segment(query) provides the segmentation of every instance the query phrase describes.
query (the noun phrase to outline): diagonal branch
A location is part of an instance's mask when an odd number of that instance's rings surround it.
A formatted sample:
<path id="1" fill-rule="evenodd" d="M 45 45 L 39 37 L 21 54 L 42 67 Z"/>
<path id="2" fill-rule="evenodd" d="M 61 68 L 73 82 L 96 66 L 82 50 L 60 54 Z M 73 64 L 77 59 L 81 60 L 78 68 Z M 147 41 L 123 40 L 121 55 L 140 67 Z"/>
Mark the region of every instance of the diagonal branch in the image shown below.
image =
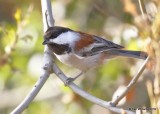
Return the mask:
<path id="1" fill-rule="evenodd" d="M 68 86 L 76 93 L 86 99 L 98 105 L 108 109 L 114 112 L 121 113 L 122 113 L 122 110 L 124 109 L 116 108 L 118 107 L 114 107 L 109 103 L 111 102 L 107 102 L 92 95 L 88 93 L 80 88 L 75 84 L 72 82 L 71 82 L 66 86 Z M 55 74 L 65 83 L 67 79 L 67 77 L 65 75 L 58 67 L 54 62 L 53 65 L 53 69 Z M 130 111 L 124 110 L 126 112 L 126 114 L 133 114 L 135 113 Z"/>
<path id="2" fill-rule="evenodd" d="M 144 70 L 148 61 L 149 61 L 150 57 L 148 56 L 144 63 L 142 65 L 138 72 L 133 78 L 128 85 L 124 91 L 120 96 L 117 96 L 117 99 L 114 100 L 110 103 L 114 106 L 116 106 L 120 100 L 124 97 L 125 97 L 125 96 L 129 91 L 136 83 L 139 78 Z"/>

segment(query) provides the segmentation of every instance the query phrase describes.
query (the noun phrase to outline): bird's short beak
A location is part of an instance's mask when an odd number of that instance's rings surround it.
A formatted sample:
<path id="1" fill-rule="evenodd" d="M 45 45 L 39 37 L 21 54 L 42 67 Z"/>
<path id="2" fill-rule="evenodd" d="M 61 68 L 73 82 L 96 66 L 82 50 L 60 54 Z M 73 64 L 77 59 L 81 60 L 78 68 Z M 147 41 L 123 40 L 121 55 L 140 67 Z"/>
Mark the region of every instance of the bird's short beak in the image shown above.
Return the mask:
<path id="1" fill-rule="evenodd" d="M 46 40 L 41 44 L 45 45 L 49 43 L 49 42 L 50 41 Z"/>

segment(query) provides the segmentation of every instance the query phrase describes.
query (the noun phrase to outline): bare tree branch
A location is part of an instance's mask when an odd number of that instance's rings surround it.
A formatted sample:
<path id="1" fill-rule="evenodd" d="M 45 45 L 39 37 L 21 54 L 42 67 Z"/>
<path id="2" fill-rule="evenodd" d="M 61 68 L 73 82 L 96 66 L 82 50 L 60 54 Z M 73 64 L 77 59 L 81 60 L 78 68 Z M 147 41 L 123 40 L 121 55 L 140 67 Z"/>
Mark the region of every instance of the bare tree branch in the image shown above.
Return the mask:
<path id="1" fill-rule="evenodd" d="M 122 113 L 122 111 L 126 112 L 126 114 L 134 114 L 134 112 L 129 111 L 125 110 L 115 107 L 114 107 L 109 103 L 111 102 L 107 102 L 92 95 L 88 93 L 80 88 L 75 84 L 72 82 L 71 81 L 68 85 L 74 92 L 86 99 L 98 105 L 108 109 L 114 112 L 121 113 Z M 53 65 L 53 69 L 55 74 L 65 83 L 67 79 L 67 77 L 65 75 L 58 67 L 54 62 Z"/>
<path id="2" fill-rule="evenodd" d="M 28 94 L 24 100 L 10 113 L 13 114 L 19 114 L 23 112 L 29 105 L 33 100 L 35 97 L 39 92 L 48 78 L 51 72 L 50 67 L 51 69 L 52 63 L 52 56 L 48 56 L 48 53 L 44 53 L 44 62 L 43 73 L 41 77 L 39 79 L 33 88 Z M 47 29 L 47 25 L 45 19 L 45 12 L 48 11 L 49 16 L 50 14 L 49 19 L 48 17 L 50 24 L 49 22 L 50 26 L 54 26 L 54 21 L 52 15 L 51 3 L 50 0 L 41 0 L 42 8 L 43 15 L 44 29 L 44 33 Z M 47 52 L 45 51 L 49 49 L 46 46 L 44 51 Z"/>
<path id="3" fill-rule="evenodd" d="M 114 106 L 116 106 L 121 99 L 130 91 L 128 90 L 132 90 L 131 89 L 136 83 L 139 78 L 144 70 L 148 61 L 149 61 L 150 57 L 148 56 L 144 63 L 142 65 L 138 72 L 133 78 L 128 85 L 124 91 L 123 93 L 122 91 L 122 94 L 116 97 L 118 98 L 114 100 L 110 103 Z"/>

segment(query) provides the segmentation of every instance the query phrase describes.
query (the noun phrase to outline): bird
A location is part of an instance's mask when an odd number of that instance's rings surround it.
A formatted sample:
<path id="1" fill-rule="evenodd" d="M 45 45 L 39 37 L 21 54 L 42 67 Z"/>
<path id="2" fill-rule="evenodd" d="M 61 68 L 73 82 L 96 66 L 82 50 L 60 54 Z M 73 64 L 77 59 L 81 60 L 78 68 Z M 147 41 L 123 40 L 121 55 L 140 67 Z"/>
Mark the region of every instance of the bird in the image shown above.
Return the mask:
<path id="1" fill-rule="evenodd" d="M 66 82 L 66 84 L 70 83 L 76 79 L 82 74 L 86 72 L 90 69 L 94 68 L 104 63 L 104 61 L 120 56 L 128 57 L 132 58 L 136 58 L 145 60 L 146 59 L 148 55 L 146 52 L 140 51 L 136 51 L 128 50 L 124 49 L 124 47 L 109 40 L 100 37 L 95 35 L 89 34 L 84 32 L 76 31 L 66 27 L 56 26 L 52 27 L 49 27 L 45 33 L 44 34 L 44 40 L 42 44 L 48 46 L 48 47 L 58 59 L 60 61 L 64 64 L 71 66 L 80 70 L 82 72 L 81 73 L 73 78 L 68 78 Z"/>

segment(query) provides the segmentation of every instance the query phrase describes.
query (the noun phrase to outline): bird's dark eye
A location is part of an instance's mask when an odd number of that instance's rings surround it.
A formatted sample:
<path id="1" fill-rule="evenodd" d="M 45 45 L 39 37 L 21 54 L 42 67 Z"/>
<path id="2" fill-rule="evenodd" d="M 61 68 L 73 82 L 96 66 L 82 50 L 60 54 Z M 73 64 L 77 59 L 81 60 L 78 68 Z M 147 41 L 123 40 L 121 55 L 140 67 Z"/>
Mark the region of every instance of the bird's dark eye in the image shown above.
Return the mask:
<path id="1" fill-rule="evenodd" d="M 52 32 L 50 36 L 50 38 L 55 38 L 59 36 L 60 34 L 60 32 L 53 32 L 55 33 Z"/>

